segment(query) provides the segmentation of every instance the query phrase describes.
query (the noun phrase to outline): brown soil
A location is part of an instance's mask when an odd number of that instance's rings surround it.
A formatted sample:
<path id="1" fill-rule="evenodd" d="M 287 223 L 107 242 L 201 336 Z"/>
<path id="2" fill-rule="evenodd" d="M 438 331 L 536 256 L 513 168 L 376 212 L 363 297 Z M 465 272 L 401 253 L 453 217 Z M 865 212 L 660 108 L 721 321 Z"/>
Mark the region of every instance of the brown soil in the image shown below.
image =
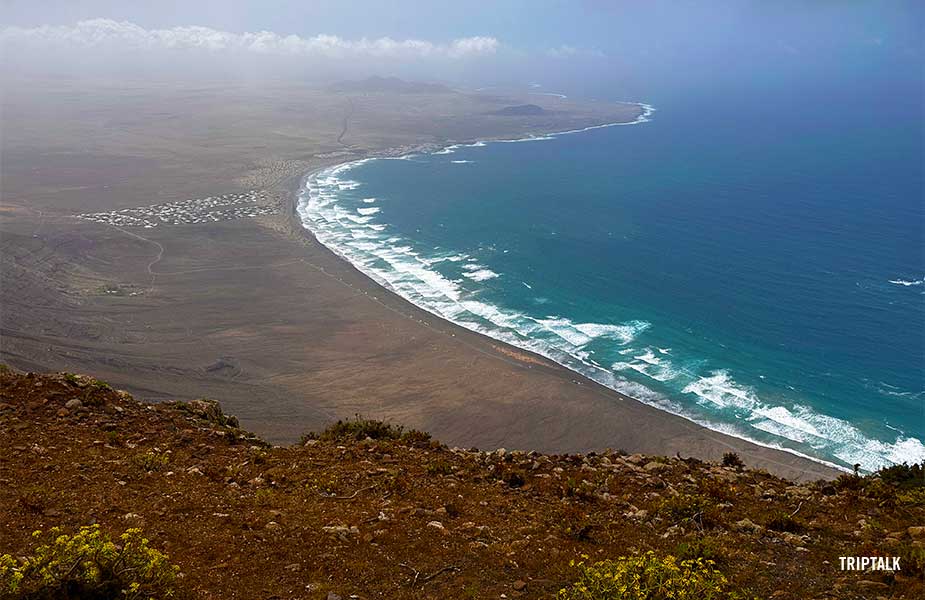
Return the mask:
<path id="1" fill-rule="evenodd" d="M 908 527 L 925 524 L 925 507 L 872 498 L 846 478 L 834 483 L 797 484 L 757 470 L 728 468 L 698 461 L 612 453 L 567 455 L 452 449 L 419 436 L 410 440 L 335 439 L 274 448 L 238 428 L 213 405 L 170 403 L 148 405 L 82 376 L 21 374 L 0 368 L 0 553 L 27 554 L 32 531 L 60 525 L 69 530 L 92 522 L 115 534 L 136 525 L 182 569 L 182 587 L 196 598 L 325 599 L 330 591 L 346 598 L 548 598 L 575 578 L 568 562 L 586 553 L 593 561 L 648 550 L 675 554 L 680 544 L 704 538 L 714 549 L 719 567 L 736 587 L 765 598 L 922 598 L 924 573 L 905 570 L 894 575 L 839 571 L 839 556 L 922 552 L 924 529 Z M 706 507 L 691 519 L 673 514 L 666 508 L 692 497 Z M 786 515 L 795 533 L 775 532 L 773 518 Z"/>

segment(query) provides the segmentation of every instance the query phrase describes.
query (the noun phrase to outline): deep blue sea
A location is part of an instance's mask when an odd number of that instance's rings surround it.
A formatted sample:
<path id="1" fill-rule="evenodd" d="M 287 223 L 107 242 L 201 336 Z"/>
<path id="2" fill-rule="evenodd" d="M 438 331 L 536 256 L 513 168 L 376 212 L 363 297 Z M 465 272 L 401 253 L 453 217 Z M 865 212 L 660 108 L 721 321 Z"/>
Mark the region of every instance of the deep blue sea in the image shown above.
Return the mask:
<path id="1" fill-rule="evenodd" d="M 866 471 L 888 464 L 925 459 L 925 267 L 922 106 L 917 94 L 818 92 L 818 97 L 753 91 L 695 98 L 640 98 L 656 108 L 647 121 L 519 142 L 479 143 L 396 159 L 369 160 L 324 171 L 306 185 L 300 210 L 305 224 L 320 240 L 377 281 L 425 309 L 467 327 L 539 353 L 637 399 L 724 432 L 849 468 L 858 462 Z"/>

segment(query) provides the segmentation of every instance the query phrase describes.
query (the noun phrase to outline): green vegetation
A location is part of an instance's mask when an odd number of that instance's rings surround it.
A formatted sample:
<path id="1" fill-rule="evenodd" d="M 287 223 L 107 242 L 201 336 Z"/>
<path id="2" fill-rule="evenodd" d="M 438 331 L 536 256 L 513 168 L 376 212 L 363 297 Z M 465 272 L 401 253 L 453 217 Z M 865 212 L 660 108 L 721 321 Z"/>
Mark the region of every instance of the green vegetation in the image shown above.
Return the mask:
<path id="1" fill-rule="evenodd" d="M 896 553 L 900 558 L 900 564 L 902 572 L 905 576 L 915 577 L 925 581 L 925 548 L 908 543 L 901 544 Z"/>
<path id="2" fill-rule="evenodd" d="M 132 458 L 134 463 L 146 472 L 159 471 L 169 464 L 169 454 L 159 452 L 149 451 L 145 453 L 137 454 Z"/>
<path id="3" fill-rule="evenodd" d="M 910 466 L 906 463 L 886 467 L 879 470 L 877 474 L 882 481 L 888 484 L 907 489 L 910 488 L 925 488 L 925 460 L 920 464 L 914 464 Z"/>
<path id="4" fill-rule="evenodd" d="M 700 537 L 679 543 L 675 550 L 675 554 L 680 561 L 693 560 L 701 559 L 705 561 L 712 561 L 716 563 L 722 562 L 726 557 L 725 549 L 721 541 L 712 537 Z"/>
<path id="5" fill-rule="evenodd" d="M 416 430 L 405 431 L 404 427 L 376 420 L 366 419 L 358 414 L 351 420 L 339 420 L 325 429 L 320 434 L 310 433 L 303 437 L 302 443 L 315 439 L 327 441 L 350 440 L 348 439 L 361 440 L 369 438 L 375 440 L 397 440 L 411 446 L 421 447 L 431 445 L 431 436 L 427 433 Z"/>
<path id="6" fill-rule="evenodd" d="M 166 555 L 152 548 L 139 529 L 129 529 L 114 541 L 96 525 L 82 527 L 72 535 L 65 534 L 57 527 L 45 533 L 37 531 L 32 535 L 43 542 L 31 555 L 19 560 L 8 554 L 0 555 L 0 597 L 19 598 L 25 600 L 73 600 L 91 598 L 101 600 L 138 600 L 152 598 L 174 598 L 177 593 L 175 588 L 179 567 L 170 563 Z"/>
<path id="7" fill-rule="evenodd" d="M 682 524 L 693 522 L 701 526 L 711 526 L 714 520 L 715 506 L 709 499 L 701 495 L 687 494 L 680 494 L 665 499 L 658 508 L 658 515 L 668 519 L 676 524 Z"/>
<path id="8" fill-rule="evenodd" d="M 728 452 L 723 455 L 722 465 L 726 467 L 730 467 L 738 469 L 744 468 L 746 466 L 737 453 L 733 452 Z"/>
<path id="9" fill-rule="evenodd" d="M 769 517 L 765 525 L 770 530 L 780 532 L 784 532 L 797 534 L 801 533 L 805 530 L 805 526 L 791 515 L 784 512 L 776 512 Z"/>
<path id="10" fill-rule="evenodd" d="M 730 592 L 727 579 L 715 569 L 711 561 L 699 559 L 691 560 L 680 560 L 670 555 L 661 558 L 651 551 L 645 554 L 587 564 L 583 561 L 570 564 L 578 569 L 579 577 L 570 587 L 560 590 L 557 596 L 558 600 L 713 600 L 737 598 L 742 597 Z"/>

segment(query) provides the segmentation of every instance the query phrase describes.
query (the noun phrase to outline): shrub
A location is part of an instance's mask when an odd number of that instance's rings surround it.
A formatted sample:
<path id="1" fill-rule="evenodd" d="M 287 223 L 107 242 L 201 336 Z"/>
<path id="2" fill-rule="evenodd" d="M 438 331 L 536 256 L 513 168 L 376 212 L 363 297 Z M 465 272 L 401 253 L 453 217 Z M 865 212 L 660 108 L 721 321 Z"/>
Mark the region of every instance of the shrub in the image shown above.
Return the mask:
<path id="1" fill-rule="evenodd" d="M 438 460 L 428 463 L 426 472 L 431 475 L 450 475 L 453 471 L 452 465 L 447 460 Z"/>
<path id="2" fill-rule="evenodd" d="M 726 482 L 717 479 L 703 477 L 698 482 L 698 486 L 700 493 L 719 501 L 726 502 L 733 502 L 739 498 L 740 494 L 735 486 Z"/>
<path id="3" fill-rule="evenodd" d="M 905 543 L 897 549 L 896 553 L 900 559 L 900 567 L 903 575 L 914 577 L 925 580 L 925 548 L 918 546 L 914 546 L 909 543 Z"/>
<path id="4" fill-rule="evenodd" d="M 411 446 L 425 446 L 431 444 L 431 434 L 417 430 L 411 430 L 405 431 L 403 426 L 386 423 L 382 421 L 364 418 L 357 413 L 353 420 L 340 420 L 329 426 L 319 434 L 312 432 L 302 437 L 302 443 L 314 439 L 330 441 L 352 440 L 362 440 L 368 438 L 376 440 L 399 440 Z"/>
<path id="5" fill-rule="evenodd" d="M 175 588 L 179 567 L 170 564 L 166 555 L 152 548 L 139 529 L 129 529 L 115 542 L 96 525 L 82 527 L 72 535 L 63 534 L 59 528 L 53 528 L 47 534 L 37 531 L 32 535 L 36 538 L 44 538 L 44 543 L 36 548 L 31 555 L 19 561 L 10 555 L 0 555 L 0 595 L 33 600 L 59 600 L 92 598 L 100 600 L 133 600 L 177 597 Z"/>
<path id="6" fill-rule="evenodd" d="M 692 540 L 679 543 L 675 550 L 675 554 L 680 561 L 701 559 L 706 561 L 721 562 L 725 559 L 725 552 L 722 545 L 716 538 L 710 537 L 698 537 Z"/>
<path id="7" fill-rule="evenodd" d="M 681 524 L 689 522 L 694 522 L 702 526 L 706 526 L 712 524 L 714 520 L 715 505 L 708 499 L 702 495 L 680 494 L 665 499 L 658 508 L 659 515 L 677 524 Z"/>
<path id="8" fill-rule="evenodd" d="M 745 465 L 737 453 L 733 452 L 724 453 L 722 460 L 722 465 L 726 467 L 730 467 L 738 469 L 744 468 Z"/>
<path id="9" fill-rule="evenodd" d="M 165 467 L 169 464 L 169 457 L 167 454 L 151 451 L 144 453 L 135 455 L 133 459 L 136 465 L 146 472 L 158 471 Z"/>
<path id="10" fill-rule="evenodd" d="M 805 529 L 804 525 L 787 513 L 782 511 L 773 514 L 769 517 L 766 523 L 766 527 L 770 530 L 781 532 L 796 533 L 794 534 L 802 533 Z"/>
<path id="11" fill-rule="evenodd" d="M 914 488 L 916 489 L 905 490 L 898 493 L 897 499 L 899 505 L 911 507 L 925 507 L 925 488 Z"/>
<path id="12" fill-rule="evenodd" d="M 501 479 L 506 485 L 512 488 L 519 488 L 524 486 L 526 482 L 524 475 L 522 472 L 515 470 L 508 470 L 502 474 Z"/>
<path id="13" fill-rule="evenodd" d="M 671 555 L 660 558 L 650 551 L 642 555 L 602 561 L 588 565 L 583 561 L 572 565 L 579 569 L 579 577 L 570 587 L 560 590 L 557 596 L 558 600 L 665 600 L 670 598 L 676 600 L 715 600 L 734 597 L 728 590 L 728 581 L 719 571 L 715 570 L 711 561 L 701 559 L 681 561 Z"/>
<path id="14" fill-rule="evenodd" d="M 925 460 L 920 464 L 914 464 L 910 466 L 906 463 L 883 468 L 878 471 L 876 475 L 883 481 L 888 484 L 903 488 L 925 488 Z"/>

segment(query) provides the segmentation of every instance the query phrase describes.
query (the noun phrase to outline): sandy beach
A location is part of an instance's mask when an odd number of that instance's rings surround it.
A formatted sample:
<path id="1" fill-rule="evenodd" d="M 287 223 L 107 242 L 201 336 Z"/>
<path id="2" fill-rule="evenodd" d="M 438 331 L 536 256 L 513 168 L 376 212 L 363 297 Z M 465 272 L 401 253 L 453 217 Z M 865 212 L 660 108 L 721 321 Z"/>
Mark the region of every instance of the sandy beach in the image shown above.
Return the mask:
<path id="1" fill-rule="evenodd" d="M 797 479 L 831 478 L 836 472 L 818 463 L 717 433 L 614 392 L 548 360 L 445 322 L 382 288 L 317 242 L 295 215 L 295 194 L 306 173 L 358 158 L 465 140 L 567 130 L 636 117 L 627 107 L 543 97 L 551 112 L 541 117 L 497 117 L 487 109 L 519 103 L 517 97 L 458 94 L 419 98 L 355 96 L 347 128 L 343 95 L 282 86 L 277 90 L 225 90 L 228 101 L 217 115 L 208 94 L 187 90 L 169 98 L 174 110 L 163 111 L 163 95 L 156 109 L 107 89 L 118 128 L 94 124 L 79 105 L 38 126 L 44 113 L 13 93 L 4 112 L 4 194 L 2 210 L 2 361 L 21 369 L 90 373 L 149 401 L 214 397 L 247 428 L 276 443 L 287 443 L 334 420 L 359 414 L 423 429 L 452 446 L 533 450 L 558 453 L 612 449 L 718 460 L 724 452 L 736 451 L 748 465 Z M 198 222 L 166 222 L 151 228 L 120 226 L 74 218 L 82 214 L 138 208 L 249 190 L 264 190 L 253 216 Z M 170 118 L 170 136 L 149 135 Z M 231 124 L 217 140 L 214 125 Z M 104 140 L 87 147 L 86 139 Z"/>

